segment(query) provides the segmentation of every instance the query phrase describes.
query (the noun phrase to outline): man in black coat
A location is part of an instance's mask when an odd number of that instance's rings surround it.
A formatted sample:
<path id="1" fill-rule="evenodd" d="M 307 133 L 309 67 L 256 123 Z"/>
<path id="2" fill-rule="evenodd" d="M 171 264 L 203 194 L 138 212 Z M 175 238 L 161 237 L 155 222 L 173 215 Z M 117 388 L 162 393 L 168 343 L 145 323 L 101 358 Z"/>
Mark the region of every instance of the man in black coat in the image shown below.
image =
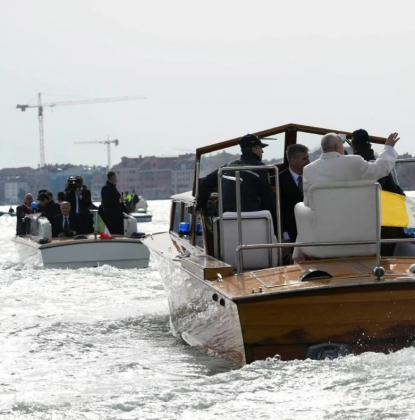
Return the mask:
<path id="1" fill-rule="evenodd" d="M 17 218 L 16 227 L 16 235 L 26 235 L 26 221 L 25 219 L 26 215 L 31 214 L 32 212 L 31 205 L 33 202 L 33 198 L 32 194 L 29 193 L 25 195 L 24 203 L 16 208 L 16 220 Z"/>
<path id="2" fill-rule="evenodd" d="M 92 216 L 90 210 L 91 205 L 92 207 L 91 194 L 90 192 L 84 185 L 82 176 L 77 176 L 73 179 L 75 180 L 75 185 L 69 185 L 68 183 L 68 188 L 66 192 L 66 199 L 71 205 L 71 213 L 77 215 L 77 217 L 80 221 L 81 226 L 79 227 L 80 231 L 79 233 L 83 233 L 87 234 L 93 232 L 93 223 Z"/>
<path id="3" fill-rule="evenodd" d="M 355 155 L 360 155 L 365 161 L 373 161 L 377 159 L 371 146 L 370 139 L 367 131 L 363 129 L 360 129 L 353 132 L 352 139 L 352 147 Z M 378 180 L 378 182 L 381 186 L 382 190 L 401 195 L 405 195 L 400 186 L 396 184 L 391 173 L 388 174 L 388 175 Z M 382 239 L 408 238 L 410 235 L 405 234 L 404 229 L 400 227 L 381 227 L 381 235 Z M 381 249 L 381 255 L 394 255 L 394 250 L 397 244 L 382 244 Z M 403 247 L 412 248 L 412 244 L 403 244 Z M 414 252 L 413 248 L 410 252 Z M 413 256 L 413 253 L 409 254 Z"/>
<path id="4" fill-rule="evenodd" d="M 352 145 L 353 151 L 355 155 L 360 155 L 364 160 L 369 161 L 375 161 L 376 159 L 373 149 L 371 147 L 369 136 L 367 131 L 363 129 L 360 129 L 353 132 Z M 405 195 L 403 191 L 400 186 L 396 184 L 391 174 L 391 173 L 386 176 L 378 180 L 378 182 L 381 186 L 382 190 L 391 192 L 396 194 Z"/>
<path id="5" fill-rule="evenodd" d="M 289 145 L 286 151 L 289 167 L 279 174 L 280 198 L 281 202 L 280 206 L 281 210 L 281 215 L 283 236 L 283 240 L 293 242 L 295 242 L 297 235 L 297 231 L 294 208 L 297 203 L 303 201 L 303 181 L 302 177 L 303 173 L 303 168 L 310 163 L 309 158 L 308 149 L 306 146 L 299 144 Z"/>
<path id="6" fill-rule="evenodd" d="M 258 171 L 252 170 L 243 170 L 240 175 L 243 180 L 241 183 L 241 210 L 244 212 L 251 212 L 263 210 L 267 210 L 271 213 L 274 223 L 274 229 L 276 228 L 275 217 L 275 209 L 273 195 L 268 175 L 266 171 Z M 269 145 L 263 143 L 256 135 L 248 134 L 240 139 L 239 144 L 241 148 L 241 155 L 240 159 L 230 162 L 225 166 L 230 167 L 235 167 L 235 170 L 241 166 L 261 166 L 265 164 L 262 161 L 263 149 Z M 197 209 L 205 211 L 209 197 L 213 189 L 218 187 L 218 169 L 204 178 L 199 187 L 199 191 L 197 205 Z M 223 178 L 223 212 L 236 212 L 236 195 L 235 182 Z M 230 170 L 225 175 L 234 176 L 236 171 Z"/>
<path id="7" fill-rule="evenodd" d="M 50 222 L 51 224 L 55 215 L 61 214 L 60 213 L 60 206 L 52 200 L 51 201 L 50 197 L 47 192 L 39 194 L 38 198 L 38 202 L 42 212 L 42 216 L 46 217 Z"/>
<path id="8" fill-rule="evenodd" d="M 124 235 L 124 218 L 123 214 L 126 210 L 125 206 L 120 193 L 116 188 L 117 176 L 115 172 L 111 171 L 107 173 L 107 180 L 106 184 L 101 191 L 101 199 L 100 214 L 103 219 L 106 226 L 111 234 L 117 234 Z"/>
<path id="9" fill-rule="evenodd" d="M 71 206 L 69 202 L 64 201 L 60 204 L 60 208 L 61 214 L 54 216 L 52 223 L 52 233 L 53 237 L 72 237 L 79 233 L 80 225 L 78 215 L 71 213 Z"/>

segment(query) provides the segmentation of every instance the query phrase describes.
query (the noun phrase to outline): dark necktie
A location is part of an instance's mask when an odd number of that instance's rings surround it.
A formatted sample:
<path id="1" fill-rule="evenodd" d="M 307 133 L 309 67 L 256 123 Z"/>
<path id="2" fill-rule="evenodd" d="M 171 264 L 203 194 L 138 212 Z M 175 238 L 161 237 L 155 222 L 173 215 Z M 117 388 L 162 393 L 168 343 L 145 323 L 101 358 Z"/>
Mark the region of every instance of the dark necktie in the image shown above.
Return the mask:
<path id="1" fill-rule="evenodd" d="M 303 179 L 301 175 L 299 175 L 298 178 L 298 187 L 302 195 L 303 195 Z"/>
<path id="2" fill-rule="evenodd" d="M 66 217 L 64 217 L 64 223 L 63 228 L 65 233 L 69 231 L 69 227 L 68 218 Z"/>

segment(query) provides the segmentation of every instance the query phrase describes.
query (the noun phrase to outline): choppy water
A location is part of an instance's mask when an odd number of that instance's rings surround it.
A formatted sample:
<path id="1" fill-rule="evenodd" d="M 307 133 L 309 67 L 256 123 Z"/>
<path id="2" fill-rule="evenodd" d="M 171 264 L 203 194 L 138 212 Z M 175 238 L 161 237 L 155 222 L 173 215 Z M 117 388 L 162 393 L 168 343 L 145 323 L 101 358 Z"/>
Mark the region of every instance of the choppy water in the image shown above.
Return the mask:
<path id="1" fill-rule="evenodd" d="M 325 362 L 307 361 L 282 362 L 276 359 L 256 363 L 234 371 L 228 363 L 218 358 L 202 355 L 171 336 L 169 329 L 168 307 L 163 288 L 153 264 L 146 270 L 120 270 L 105 266 L 93 269 L 65 270 L 42 270 L 38 264 L 19 264 L 17 252 L 10 240 L 14 232 L 14 222 L 8 226 L 0 222 L 0 419 L 223 419 L 415 419 L 415 349 L 407 349 L 394 354 L 382 355 L 371 353 Z M 154 232 L 166 229 L 169 215 L 169 201 L 149 202 L 154 215 L 153 223 L 140 225 L 141 230 Z"/>

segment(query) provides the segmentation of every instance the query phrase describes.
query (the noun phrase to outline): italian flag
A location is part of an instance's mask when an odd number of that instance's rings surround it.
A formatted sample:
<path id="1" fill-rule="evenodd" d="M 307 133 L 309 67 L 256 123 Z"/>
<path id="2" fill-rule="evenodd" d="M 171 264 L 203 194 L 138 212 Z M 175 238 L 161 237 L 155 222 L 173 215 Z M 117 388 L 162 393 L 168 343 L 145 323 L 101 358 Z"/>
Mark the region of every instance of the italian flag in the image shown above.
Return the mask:
<path id="1" fill-rule="evenodd" d="M 97 233 L 100 233 L 100 238 L 103 239 L 107 239 L 111 238 L 111 235 L 103 220 L 102 219 L 98 213 L 97 215 L 97 220 L 96 224 L 95 229 Z"/>

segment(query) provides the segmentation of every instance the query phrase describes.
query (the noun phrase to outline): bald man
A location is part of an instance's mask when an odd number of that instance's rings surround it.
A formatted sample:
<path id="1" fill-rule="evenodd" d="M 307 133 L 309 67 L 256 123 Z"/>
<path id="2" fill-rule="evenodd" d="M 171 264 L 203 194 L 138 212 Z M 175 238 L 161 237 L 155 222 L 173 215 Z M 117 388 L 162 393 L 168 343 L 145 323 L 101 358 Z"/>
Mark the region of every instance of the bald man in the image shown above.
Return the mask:
<path id="1" fill-rule="evenodd" d="M 382 151 L 379 155 L 376 161 L 367 162 L 361 156 L 355 155 L 344 155 L 343 141 L 336 133 L 328 133 L 322 137 L 321 146 L 323 152 L 318 160 L 311 163 L 304 168 L 303 178 L 304 204 L 308 206 L 308 190 L 310 186 L 316 183 L 342 181 L 348 181 L 371 180 L 375 182 L 379 179 L 387 175 L 392 171 L 398 155 L 394 147 L 399 139 L 398 133 L 392 133 L 388 138 Z"/>
<path id="2" fill-rule="evenodd" d="M 26 218 L 25 220 L 26 215 L 31 214 L 32 212 L 31 205 L 33 202 L 33 198 L 32 194 L 28 193 L 25 196 L 24 203 L 21 205 L 17 207 L 16 212 L 17 219 L 16 228 L 16 235 L 26 235 Z"/>

